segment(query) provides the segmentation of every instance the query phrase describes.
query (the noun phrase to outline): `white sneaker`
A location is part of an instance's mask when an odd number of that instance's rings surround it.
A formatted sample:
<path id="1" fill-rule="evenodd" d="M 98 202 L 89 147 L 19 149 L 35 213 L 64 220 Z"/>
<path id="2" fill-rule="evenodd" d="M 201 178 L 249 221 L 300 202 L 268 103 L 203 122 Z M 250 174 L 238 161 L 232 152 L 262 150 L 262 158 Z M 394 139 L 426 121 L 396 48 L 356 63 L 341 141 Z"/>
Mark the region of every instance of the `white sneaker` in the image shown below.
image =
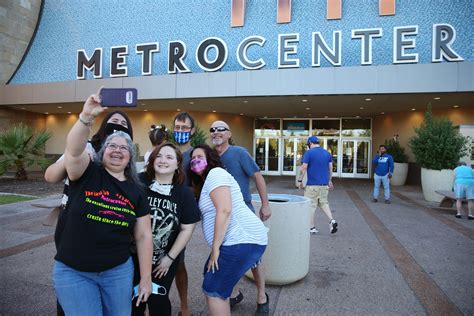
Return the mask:
<path id="1" fill-rule="evenodd" d="M 319 231 L 315 228 L 317 227 L 313 227 L 311 228 L 310 229 L 310 234 L 314 235 L 315 234 L 319 233 Z"/>
<path id="2" fill-rule="evenodd" d="M 330 222 L 330 233 L 332 234 L 337 232 L 337 228 L 338 224 L 337 223 L 333 218 Z"/>

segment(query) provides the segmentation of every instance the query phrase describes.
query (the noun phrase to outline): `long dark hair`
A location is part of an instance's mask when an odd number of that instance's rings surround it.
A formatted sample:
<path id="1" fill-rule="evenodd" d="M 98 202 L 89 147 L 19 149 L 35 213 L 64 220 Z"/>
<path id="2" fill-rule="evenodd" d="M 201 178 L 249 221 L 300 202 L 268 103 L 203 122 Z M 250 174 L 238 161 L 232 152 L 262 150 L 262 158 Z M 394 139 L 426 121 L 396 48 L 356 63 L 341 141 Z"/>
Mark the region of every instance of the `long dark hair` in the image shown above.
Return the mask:
<path id="1" fill-rule="evenodd" d="M 111 112 L 107 113 L 107 114 L 102 121 L 98 131 L 97 132 L 97 133 L 93 135 L 90 142 L 95 151 L 95 152 L 99 152 L 105 140 L 109 135 L 106 135 L 105 131 L 106 129 L 107 122 L 113 115 L 118 114 L 124 117 L 127 122 L 127 125 L 128 133 L 132 141 L 133 141 L 133 131 L 131 122 L 127 114 L 124 112 L 118 110 Z"/>
<path id="2" fill-rule="evenodd" d="M 190 154 L 192 156 L 193 152 L 197 149 L 202 149 L 205 154 L 207 162 L 207 166 L 201 175 L 199 175 L 191 171 L 190 174 L 191 185 L 196 196 L 199 198 L 201 191 L 207 176 L 210 171 L 214 168 L 219 167 L 223 168 L 223 165 L 217 152 L 217 151 L 206 144 L 199 144 L 194 147 Z"/>
<path id="3" fill-rule="evenodd" d="M 174 144 L 169 142 L 165 142 L 154 149 L 150 155 L 145 171 L 146 178 L 150 181 L 154 179 L 155 177 L 154 162 L 157 156 L 163 147 L 170 147 L 175 151 L 177 160 L 178 166 L 173 176 L 172 183 L 173 185 L 178 184 L 183 184 L 185 179 L 182 163 L 183 163 L 183 157 L 179 149 Z"/>
<path id="4" fill-rule="evenodd" d="M 164 124 L 156 125 L 152 124 L 150 128 L 149 135 L 150 142 L 151 142 L 153 146 L 156 146 L 161 144 L 164 142 L 168 141 L 168 130 Z"/>

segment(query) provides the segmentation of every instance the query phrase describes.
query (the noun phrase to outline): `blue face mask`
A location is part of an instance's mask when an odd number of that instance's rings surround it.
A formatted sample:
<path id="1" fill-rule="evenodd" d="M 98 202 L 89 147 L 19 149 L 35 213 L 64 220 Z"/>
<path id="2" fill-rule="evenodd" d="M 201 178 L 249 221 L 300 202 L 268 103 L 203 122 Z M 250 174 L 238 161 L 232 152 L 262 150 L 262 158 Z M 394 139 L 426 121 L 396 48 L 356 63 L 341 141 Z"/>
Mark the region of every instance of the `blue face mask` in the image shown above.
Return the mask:
<path id="1" fill-rule="evenodd" d="M 188 142 L 189 142 L 191 132 L 190 131 L 188 132 L 174 131 L 174 138 L 176 143 L 180 144 L 184 144 Z"/>

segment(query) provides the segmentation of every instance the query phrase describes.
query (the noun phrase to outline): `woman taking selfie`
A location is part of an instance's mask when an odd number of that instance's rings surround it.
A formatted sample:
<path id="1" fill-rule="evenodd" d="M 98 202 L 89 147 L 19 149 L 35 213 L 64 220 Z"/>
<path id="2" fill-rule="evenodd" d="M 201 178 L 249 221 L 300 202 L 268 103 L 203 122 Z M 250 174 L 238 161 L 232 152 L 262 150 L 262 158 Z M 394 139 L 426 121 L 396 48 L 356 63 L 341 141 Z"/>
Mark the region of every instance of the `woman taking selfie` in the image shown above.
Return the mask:
<path id="1" fill-rule="evenodd" d="M 191 238 L 196 224 L 200 219 L 200 214 L 194 197 L 190 189 L 184 182 L 185 176 L 182 168 L 183 158 L 179 149 L 173 143 L 164 143 L 154 149 L 150 154 L 145 173 L 139 174 L 140 178 L 147 188 L 146 194 L 150 210 L 153 239 L 152 278 L 152 283 L 154 290 L 146 302 L 139 305 L 134 304 L 133 315 L 144 315 L 146 305 L 148 305 L 150 315 L 171 315 L 171 304 L 169 298 L 170 287 L 175 277 L 179 262 L 177 259 Z M 135 285 L 140 281 L 140 270 L 135 268 Z M 137 258 L 133 257 L 137 267 Z"/>
<path id="2" fill-rule="evenodd" d="M 204 143 L 195 147 L 191 154 L 191 180 L 192 186 L 199 200 L 198 204 L 202 215 L 202 225 L 205 239 L 211 248 L 211 252 L 204 268 L 203 292 L 205 293 L 208 306 L 211 315 L 230 315 L 229 298 L 233 288 L 246 271 L 259 263 L 267 244 L 267 230 L 261 221 L 248 207 L 245 203 L 239 185 L 227 171 L 223 169 L 217 152 Z"/>
<path id="3" fill-rule="evenodd" d="M 68 177 L 70 181 L 68 214 L 55 258 L 53 274 L 54 287 L 59 301 L 66 315 L 130 315 L 132 290 L 133 266 L 130 249 L 133 234 L 140 260 L 141 279 L 139 287 L 138 302 L 146 301 L 151 292 L 151 261 L 152 247 L 150 221 L 147 204 L 136 175 L 133 144 L 129 135 L 121 131 L 116 132 L 107 137 L 96 160 L 92 161 L 86 148 L 87 141 L 94 119 L 106 109 L 100 105 L 99 95 L 91 95 L 86 101 L 78 120 L 69 132 L 66 142 L 65 163 Z"/>

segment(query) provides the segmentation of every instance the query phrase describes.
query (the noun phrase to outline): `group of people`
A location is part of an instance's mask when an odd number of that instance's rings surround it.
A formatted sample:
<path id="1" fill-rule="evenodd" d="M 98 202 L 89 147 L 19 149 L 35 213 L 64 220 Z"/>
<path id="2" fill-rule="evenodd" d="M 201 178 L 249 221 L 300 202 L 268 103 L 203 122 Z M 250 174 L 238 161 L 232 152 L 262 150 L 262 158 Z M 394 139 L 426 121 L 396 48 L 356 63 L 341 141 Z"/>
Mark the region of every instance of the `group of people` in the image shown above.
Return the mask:
<path id="1" fill-rule="evenodd" d="M 211 248 L 210 254 L 204 266 L 202 289 L 211 315 L 229 315 L 231 307 L 243 300 L 243 295 L 237 288 L 238 281 L 248 269 L 252 269 L 257 288 L 257 315 L 269 315 L 269 299 L 266 293 L 263 267 L 260 263 L 268 241 L 267 230 L 262 223 L 271 216 L 264 178 L 255 162 L 244 148 L 230 145 L 231 129 L 224 121 L 215 121 L 209 129 L 213 148 L 203 143 L 192 148 L 190 141 L 195 131 L 194 120 L 188 113 L 178 113 L 173 122 L 173 142 L 169 142 L 167 129 L 164 125 L 152 126 L 149 134 L 153 147 L 146 155 L 145 168 L 140 173 L 136 169 L 132 124 L 124 112 L 116 111 L 106 114 L 97 133 L 89 140 L 89 135 L 96 117 L 108 109 L 100 105 L 100 92 L 87 98 L 77 121 L 67 135 L 65 154 L 45 171 L 45 179 L 51 183 L 66 179 L 60 214 L 55 234 L 57 253 L 54 259 L 53 281 L 58 301 L 58 314 L 75 315 L 143 315 L 147 306 L 150 315 L 171 315 L 171 306 L 168 294 L 176 275 L 176 284 L 180 298 L 182 315 L 190 315 L 187 300 L 187 274 L 185 264 L 185 248 L 191 237 L 197 222 L 201 221 L 205 239 Z M 252 206 L 249 181 L 252 177 L 263 203 L 257 216 Z"/>

